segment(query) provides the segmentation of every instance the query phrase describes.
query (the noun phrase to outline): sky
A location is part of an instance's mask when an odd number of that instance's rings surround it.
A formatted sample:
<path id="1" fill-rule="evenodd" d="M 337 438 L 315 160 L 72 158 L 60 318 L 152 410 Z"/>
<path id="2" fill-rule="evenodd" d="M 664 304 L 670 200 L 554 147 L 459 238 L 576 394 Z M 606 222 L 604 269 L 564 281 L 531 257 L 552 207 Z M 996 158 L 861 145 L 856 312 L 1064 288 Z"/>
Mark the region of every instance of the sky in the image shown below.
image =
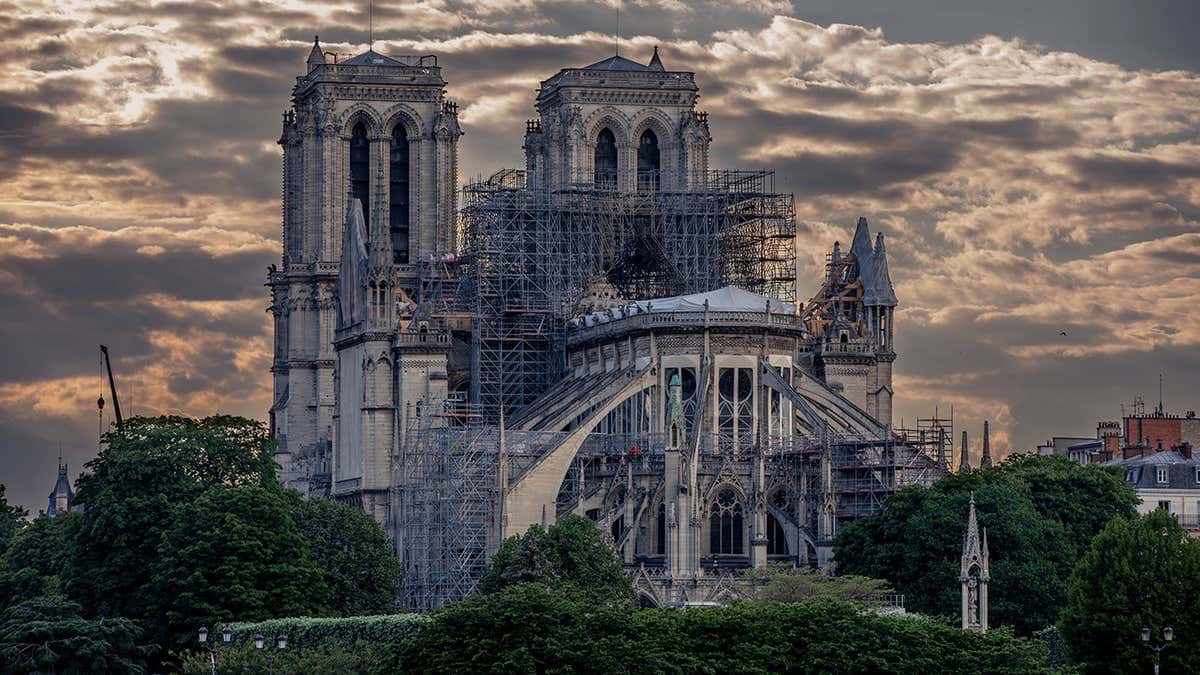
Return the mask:
<path id="1" fill-rule="evenodd" d="M 1160 372 L 1168 412 L 1200 409 L 1200 41 L 1200 2 L 1158 0 L 954 0 L 715 0 L 702 2 L 626 0 L 620 10 L 620 53 L 645 62 L 656 44 L 668 69 L 694 71 L 710 118 L 713 167 L 776 170 L 778 189 L 796 195 L 801 295 L 816 291 L 824 255 L 835 239 L 847 243 L 859 215 L 885 234 L 897 296 L 896 423 L 954 409 L 956 429 L 968 429 L 976 456 L 984 418 L 991 421 L 993 451 L 1029 449 L 1053 435 L 1094 435 L 1097 421 L 1117 418 L 1136 395 L 1156 405 Z M 76 0 L 0 0 L 0 406 L 0 478 L 10 498 L 37 513 L 52 487 L 59 448 L 74 477 L 97 450 L 101 342 L 110 346 L 125 413 L 239 414 L 264 419 L 270 402 L 270 332 L 265 268 L 280 259 L 280 117 L 316 33 L 326 49 L 348 55 L 363 51 L 371 38 L 384 54 L 436 54 L 466 133 L 458 146 L 464 179 L 523 164 L 521 142 L 537 83 L 558 71 L 604 59 L 615 51 L 616 3 L 518 0 L 377 2 L 369 19 L 368 2 L 83 2 Z"/>

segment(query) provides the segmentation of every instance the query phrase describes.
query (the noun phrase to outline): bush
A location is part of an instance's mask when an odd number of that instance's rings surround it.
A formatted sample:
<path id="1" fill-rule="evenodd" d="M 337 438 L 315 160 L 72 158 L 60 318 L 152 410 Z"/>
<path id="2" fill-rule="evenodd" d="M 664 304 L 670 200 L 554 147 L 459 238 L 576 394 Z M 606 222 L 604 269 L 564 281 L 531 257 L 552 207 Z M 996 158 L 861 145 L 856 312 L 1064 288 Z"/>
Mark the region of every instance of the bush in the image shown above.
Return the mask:
<path id="1" fill-rule="evenodd" d="M 290 649 L 280 652 L 268 643 L 261 651 L 251 643 L 217 651 L 218 672 L 225 674 L 260 675 L 271 670 L 277 673 L 354 673 L 380 675 L 400 672 L 400 647 L 396 645 L 353 643 L 342 644 L 328 643 L 299 650 Z M 208 675 L 211 671 L 210 652 L 195 652 L 184 656 L 179 671 L 188 675 Z"/>
<path id="2" fill-rule="evenodd" d="M 510 585 L 490 595 L 476 596 L 435 614 L 405 650 L 405 667 L 416 672 L 684 672 L 695 673 L 760 672 L 910 673 L 915 672 L 1043 673 L 1047 650 L 1040 642 L 1018 638 L 1007 628 L 976 634 L 934 619 L 914 616 L 882 616 L 851 603 L 828 599 L 786 603 L 741 602 L 727 608 L 659 609 L 637 610 L 626 605 L 596 605 L 583 595 L 564 594 L 560 588 L 540 583 Z"/>
<path id="3" fill-rule="evenodd" d="M 335 618 L 296 617 L 233 625 L 232 647 L 219 649 L 218 656 L 221 673 L 261 673 L 267 669 L 266 652 L 274 652 L 275 638 L 285 634 L 288 639 L 287 650 L 275 656 L 274 669 L 278 672 L 398 672 L 403 648 L 429 620 L 429 616 L 413 614 L 396 614 Z M 208 673 L 212 669 L 208 651 L 197 650 L 182 656 L 182 670 L 186 673 Z M 266 645 L 260 653 L 254 645 L 254 638 L 258 635 L 265 637 Z M 210 640 L 220 640 L 220 628 L 209 625 Z"/>

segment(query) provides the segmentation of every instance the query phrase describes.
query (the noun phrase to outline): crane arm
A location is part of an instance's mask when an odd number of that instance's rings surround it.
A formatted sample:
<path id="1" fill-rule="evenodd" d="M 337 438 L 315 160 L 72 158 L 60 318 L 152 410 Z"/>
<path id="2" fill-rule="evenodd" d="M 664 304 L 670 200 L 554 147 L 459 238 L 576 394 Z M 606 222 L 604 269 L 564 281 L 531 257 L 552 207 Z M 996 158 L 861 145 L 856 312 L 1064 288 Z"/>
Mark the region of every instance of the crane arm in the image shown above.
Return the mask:
<path id="1" fill-rule="evenodd" d="M 107 371 L 114 412 L 118 430 L 123 426 L 123 420 L 115 386 L 108 349 L 105 345 L 99 345 L 103 355 Z"/>

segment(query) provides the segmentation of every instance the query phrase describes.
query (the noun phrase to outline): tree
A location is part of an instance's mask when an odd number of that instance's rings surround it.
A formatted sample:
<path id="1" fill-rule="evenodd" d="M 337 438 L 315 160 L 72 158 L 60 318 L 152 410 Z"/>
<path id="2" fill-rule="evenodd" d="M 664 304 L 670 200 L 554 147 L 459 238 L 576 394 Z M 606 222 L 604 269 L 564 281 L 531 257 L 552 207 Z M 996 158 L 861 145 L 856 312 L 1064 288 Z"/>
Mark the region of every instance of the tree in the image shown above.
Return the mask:
<path id="1" fill-rule="evenodd" d="M 328 607 L 337 614 L 348 615 L 395 611 L 401 568 L 384 530 L 369 516 L 360 509 L 326 499 L 300 500 L 297 495 L 293 500 L 292 513 L 329 590 Z"/>
<path id="2" fill-rule="evenodd" d="M 1071 579 L 1068 602 L 1062 613 L 1060 627 L 1075 661 L 1083 665 L 1085 671 L 1100 673 L 1149 672 L 1153 654 L 1141 642 L 1140 628 L 1151 627 L 1156 644 L 1161 642 L 1163 626 L 1173 626 L 1175 638 L 1171 646 L 1161 653 L 1163 672 L 1200 672 L 1200 541 L 1189 536 L 1172 515 L 1161 509 L 1137 518 L 1119 518 L 1111 521 L 1079 562 Z"/>
<path id="3" fill-rule="evenodd" d="M 62 576 L 73 550 L 74 541 L 82 515 L 76 511 L 58 516 L 43 516 L 35 519 L 15 536 L 7 551 L 0 559 L 0 567 L 15 571 L 24 568 L 30 568 L 45 576 Z"/>
<path id="4" fill-rule="evenodd" d="M 74 544 L 73 540 L 81 514 L 71 513 L 62 516 L 37 518 L 17 533 L 5 554 L 0 557 L 0 611 L 8 607 L 46 594 L 59 593 L 61 589 L 61 578 Z"/>
<path id="5" fill-rule="evenodd" d="M 87 464 L 77 484 L 76 502 L 85 506 L 74 553 L 69 563 L 65 583 L 67 595 L 81 604 L 86 615 L 144 617 L 157 601 L 150 590 L 161 537 L 174 521 L 173 509 L 192 501 L 212 486 L 278 486 L 271 454 L 273 443 L 263 423 L 238 417 L 216 416 L 199 420 L 183 417 L 131 418 L 119 430 L 105 434 L 102 454 Z"/>
<path id="6" fill-rule="evenodd" d="M 1093 538 L 1115 517 L 1134 517 L 1140 500 L 1131 486 L 1124 482 L 1120 467 L 1093 465 L 1083 466 L 1063 456 L 1045 456 L 1033 454 L 1012 455 L 992 471 L 981 472 L 982 477 L 994 474 L 1016 478 L 1026 485 L 1035 509 L 1044 517 L 1056 520 L 1064 526 L 1077 556 L 1081 556 L 1089 547 Z"/>
<path id="7" fill-rule="evenodd" d="M 854 602 L 875 600 L 878 596 L 895 592 L 886 580 L 848 574 L 831 576 L 817 570 L 772 563 L 766 570 L 764 582 L 756 591 L 755 598 L 760 602 L 772 602 L 789 603 L 818 598 L 833 598 Z"/>
<path id="8" fill-rule="evenodd" d="M 80 606 L 59 596 L 50 595 L 28 600 L 8 609 L 0 619 L 0 659 L 6 673 L 47 672 L 81 673 L 102 672 L 142 673 L 149 649 L 141 644 L 141 631 L 136 622 L 123 618 L 88 620 L 80 617 Z"/>
<path id="9" fill-rule="evenodd" d="M 309 615 L 322 612 L 328 591 L 307 545 L 290 514 L 290 503 L 281 490 L 258 487 L 214 487 L 177 510 L 170 528 L 161 536 L 151 589 L 155 600 L 145 616 L 160 618 L 166 624 L 168 645 L 190 645 L 198 626 L 233 621 L 258 621 L 276 617 Z"/>
<path id="10" fill-rule="evenodd" d="M 525 534 L 507 538 L 489 562 L 480 581 L 481 593 L 493 593 L 512 584 L 535 582 L 582 594 L 596 602 L 628 603 L 634 596 L 632 586 L 623 574 L 620 561 L 605 542 L 599 529 L 592 520 L 570 513 L 546 530 L 535 524 Z"/>
<path id="11" fill-rule="evenodd" d="M 881 616 L 850 603 L 827 599 L 787 603 L 739 603 L 727 608 L 661 608 L 638 610 L 627 604 L 599 604 L 540 582 L 511 584 L 491 594 L 474 596 L 435 614 L 405 649 L 403 666 L 414 672 L 642 672 L 753 673 L 786 672 L 886 673 L 939 672 L 1042 673 L 1047 651 L 1040 643 L 1019 639 L 1005 628 L 984 633 L 968 632 L 930 618 Z"/>
<path id="12" fill-rule="evenodd" d="M 889 498 L 880 514 L 843 526 L 835 540 L 835 557 L 840 572 L 885 579 L 894 584 L 897 592 L 904 594 L 907 609 L 956 618 L 960 612 L 960 560 L 970 497 L 974 493 L 980 527 L 986 528 L 990 550 L 990 620 L 993 625 L 1008 624 L 1027 635 L 1054 622 L 1066 598 L 1067 583 L 1074 561 L 1074 552 L 1062 524 L 1039 515 L 1023 482 L 1001 473 L 984 471 L 944 477 L 930 488 L 916 486 L 904 489 Z"/>
<path id="13" fill-rule="evenodd" d="M 4 484 L 0 484 L 0 555 L 4 552 L 15 535 L 24 526 L 28 511 L 21 506 L 8 503 L 5 494 L 6 488 Z"/>

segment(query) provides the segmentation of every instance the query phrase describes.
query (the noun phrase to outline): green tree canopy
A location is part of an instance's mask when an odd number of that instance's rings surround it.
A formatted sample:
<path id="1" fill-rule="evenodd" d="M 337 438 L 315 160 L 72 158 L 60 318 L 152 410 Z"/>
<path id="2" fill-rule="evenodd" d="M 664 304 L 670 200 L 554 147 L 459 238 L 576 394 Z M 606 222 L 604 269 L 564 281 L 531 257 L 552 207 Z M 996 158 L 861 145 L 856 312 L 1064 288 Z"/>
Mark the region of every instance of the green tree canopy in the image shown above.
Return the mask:
<path id="1" fill-rule="evenodd" d="M 586 672 L 766 673 L 771 672 L 891 673 L 938 672 L 965 673 L 1042 673 L 1046 652 L 1040 643 L 1019 639 L 1005 628 L 981 634 L 963 631 L 931 618 L 889 617 L 862 611 L 861 606 L 827 599 L 785 604 L 740 603 L 727 608 L 657 609 L 637 610 L 627 604 L 600 604 L 541 582 L 511 584 L 489 595 L 477 595 L 435 614 L 405 649 L 403 664 L 413 672 Z"/>
<path id="2" fill-rule="evenodd" d="M 524 534 L 508 538 L 490 560 L 480 582 L 480 591 L 485 594 L 496 592 L 510 585 L 525 582 L 538 582 L 565 590 L 581 593 L 594 601 L 623 603 L 631 601 L 634 594 L 630 582 L 623 576 L 621 562 L 605 542 L 597 525 L 588 518 L 569 513 L 546 530 L 535 524 Z"/>
<path id="3" fill-rule="evenodd" d="M 24 568 L 30 568 L 45 576 L 61 576 L 73 552 L 74 541 L 82 515 L 76 511 L 58 516 L 43 516 L 35 519 L 14 538 L 8 550 L 0 559 L 0 566 L 14 571 Z"/>
<path id="4" fill-rule="evenodd" d="M 219 622 L 256 621 L 279 617 L 311 615 L 322 612 L 328 591 L 308 547 L 290 514 L 290 501 L 281 490 L 257 487 L 213 487 L 177 510 L 170 528 L 161 536 L 151 589 L 154 601 L 147 616 L 164 619 L 169 633 L 168 644 L 190 644 L 198 627 Z"/>
<path id="5" fill-rule="evenodd" d="M 949 476 L 938 481 L 932 488 L 908 487 L 889 498 L 880 514 L 844 526 L 835 538 L 835 556 L 839 572 L 888 579 L 905 598 L 906 607 L 912 611 L 955 617 L 960 613 L 960 559 L 970 496 L 973 487 L 980 528 L 986 528 L 990 550 L 989 620 L 993 625 L 1008 624 L 1027 634 L 1053 623 L 1066 598 L 1066 585 L 1075 557 L 1062 524 L 1042 517 L 1035 508 L 1025 485 L 1014 478 L 995 475 L 984 481 L 975 475 Z"/>
<path id="6" fill-rule="evenodd" d="M 1077 566 L 1071 579 L 1068 603 L 1062 613 L 1060 627 L 1075 661 L 1087 672 L 1108 673 L 1151 672 L 1152 655 L 1140 638 L 1141 627 L 1151 627 L 1155 644 L 1161 644 L 1163 626 L 1173 626 L 1175 638 L 1171 646 L 1161 653 L 1163 673 L 1200 672 L 1200 541 L 1190 537 L 1171 514 L 1158 509 L 1141 517 L 1113 519 L 1094 541 Z"/>
<path id="7" fill-rule="evenodd" d="M 350 615 L 395 611 L 401 572 L 400 564 L 382 527 L 360 509 L 326 499 L 301 500 L 296 496 L 291 511 L 329 590 L 328 608 L 337 614 Z"/>
<path id="8" fill-rule="evenodd" d="M 0 555 L 4 552 L 15 535 L 25 524 L 25 519 L 28 514 L 27 510 L 18 505 L 9 504 L 5 495 L 6 489 L 5 484 L 0 484 Z"/>
<path id="9" fill-rule="evenodd" d="M 1035 509 L 1044 517 L 1058 521 L 1064 526 L 1076 554 L 1081 555 L 1090 547 L 1092 539 L 1116 516 L 1133 517 L 1140 500 L 1131 486 L 1124 482 L 1121 468 L 1116 467 L 1093 465 L 1083 466 L 1063 456 L 1042 456 L 1034 454 L 1018 454 L 1010 457 L 992 471 L 980 472 L 979 477 L 987 477 L 991 473 L 1014 477 L 1026 485 Z"/>
<path id="10" fill-rule="evenodd" d="M 200 420 L 174 416 L 153 418 L 137 417 L 125 421 L 121 430 L 105 434 L 105 447 L 97 458 L 88 463 L 77 483 L 76 502 L 85 507 L 65 585 L 68 596 L 82 604 L 86 615 L 146 617 L 155 600 L 150 589 L 162 535 L 174 521 L 173 508 L 190 502 L 212 486 L 278 486 L 271 454 L 273 443 L 263 423 L 239 417 L 217 416 Z"/>
<path id="11" fill-rule="evenodd" d="M 145 673 L 145 658 L 150 650 L 141 644 L 141 631 L 136 621 L 123 618 L 88 620 L 80 617 L 80 606 L 59 596 L 51 595 L 27 600 L 6 610 L 0 618 L 0 662 L 5 673 L 51 672 L 70 673 L 95 673 L 106 672 Z"/>
<path id="12" fill-rule="evenodd" d="M 894 590 L 888 582 L 884 580 L 849 574 L 833 576 L 827 575 L 823 571 L 775 563 L 767 566 L 762 574 L 765 582 L 756 589 L 755 599 L 763 603 L 777 602 L 788 603 L 821 598 L 833 598 L 850 602 L 875 601 L 882 595 L 893 594 Z"/>

